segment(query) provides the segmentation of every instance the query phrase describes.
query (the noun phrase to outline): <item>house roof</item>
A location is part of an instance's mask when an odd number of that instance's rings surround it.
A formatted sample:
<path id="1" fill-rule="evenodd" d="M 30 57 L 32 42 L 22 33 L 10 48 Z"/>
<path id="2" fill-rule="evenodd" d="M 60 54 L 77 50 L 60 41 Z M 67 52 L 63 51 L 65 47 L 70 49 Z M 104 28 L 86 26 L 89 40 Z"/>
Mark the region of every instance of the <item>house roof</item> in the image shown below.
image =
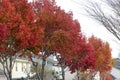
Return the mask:
<path id="1" fill-rule="evenodd" d="M 113 67 L 111 71 L 111 75 L 117 79 L 120 79 L 120 70 L 116 68 Z"/>

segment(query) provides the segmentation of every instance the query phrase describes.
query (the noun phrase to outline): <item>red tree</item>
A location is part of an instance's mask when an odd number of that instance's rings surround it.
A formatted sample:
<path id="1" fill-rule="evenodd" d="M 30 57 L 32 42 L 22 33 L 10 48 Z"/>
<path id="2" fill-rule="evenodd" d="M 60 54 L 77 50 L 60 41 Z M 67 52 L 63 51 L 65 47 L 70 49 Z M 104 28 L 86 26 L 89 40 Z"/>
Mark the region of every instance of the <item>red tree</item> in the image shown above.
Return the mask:
<path id="1" fill-rule="evenodd" d="M 111 58 L 112 60 L 111 54 L 111 50 L 108 43 L 106 42 L 104 42 L 97 38 L 93 36 L 92 35 L 89 39 L 89 41 L 91 44 L 92 45 L 93 45 L 95 53 L 94 54 L 96 62 L 96 67 L 95 71 L 99 71 L 101 75 L 101 79 L 103 74 L 104 75 L 106 72 L 111 70 Z"/>
<path id="2" fill-rule="evenodd" d="M 5 35 L 0 34 L 0 39 L 2 40 L 0 46 L 1 53 L 2 55 L 0 56 L 5 58 L 3 59 L 9 59 L 10 63 L 10 65 L 8 73 L 6 73 L 8 80 L 11 80 L 11 77 L 12 63 L 15 59 L 15 55 L 19 55 L 15 53 L 17 53 L 26 52 L 30 53 L 32 52 L 37 55 L 38 55 L 38 52 L 42 52 L 42 58 L 43 62 L 42 63 L 42 67 L 41 80 L 43 80 L 44 70 L 45 62 L 47 57 L 51 54 L 55 53 L 59 53 L 65 58 L 65 62 L 68 62 L 71 54 L 77 51 L 81 48 L 77 48 L 78 44 L 76 44 L 77 41 L 82 38 L 81 34 L 79 34 L 80 32 L 80 26 L 78 22 L 79 21 L 73 20 L 72 14 L 71 12 L 67 13 L 64 12 L 66 11 L 59 9 L 61 8 L 57 7 L 54 1 L 42 0 L 36 0 L 32 5 L 25 0 L 3 0 L 0 5 L 0 20 L 1 24 L 0 25 L 1 29 L 0 30 L 6 33 L 3 34 Z M 23 54 L 19 56 L 21 56 L 26 55 L 23 53 Z M 31 54 L 28 55 L 31 57 Z M 68 59 L 66 58 L 67 56 L 68 58 Z M 85 44 L 80 44 L 83 45 Z"/>
<path id="3" fill-rule="evenodd" d="M 60 9 L 60 7 L 57 7 L 54 1 L 41 0 L 43 1 L 41 2 L 40 0 L 36 0 L 38 1 L 33 2 L 34 9 L 37 16 L 36 22 L 38 26 L 39 25 L 42 26 L 44 30 L 44 36 L 43 36 L 41 44 L 42 44 L 41 48 L 42 48 L 41 52 L 45 54 L 42 55 L 43 62 L 42 67 L 42 74 L 41 78 L 44 74 L 44 70 L 45 62 L 46 59 L 50 54 L 57 53 L 61 54 L 61 56 L 66 57 L 70 55 L 73 51 L 74 48 L 73 45 L 74 44 L 77 37 L 79 34 L 80 30 L 80 26 L 77 20 L 73 20 L 72 14 L 71 12 L 67 13 L 63 10 Z M 74 40 L 74 43 L 73 42 Z"/>
<path id="4" fill-rule="evenodd" d="M 0 63 L 2 64 L 5 75 L 7 78 L 7 80 L 12 80 L 12 77 L 11 72 L 13 67 L 14 61 L 19 54 L 20 53 L 24 50 L 29 49 L 31 49 L 31 46 L 35 46 L 38 42 L 42 36 L 38 35 L 38 34 L 42 33 L 41 28 L 41 27 L 36 26 L 35 21 L 36 16 L 35 15 L 33 10 L 31 4 L 26 1 L 28 0 L 2 0 L 0 3 L 0 54 L 1 52 L 0 59 Z"/>
<path id="5" fill-rule="evenodd" d="M 74 51 L 71 55 L 71 57 L 70 55 L 71 59 L 68 63 L 69 67 L 71 71 L 71 72 L 80 71 L 86 71 L 88 69 L 94 69 L 95 68 L 95 64 L 94 51 L 92 46 L 88 43 L 87 43 L 85 38 L 79 37 L 75 46 L 74 45 L 75 50 Z"/>

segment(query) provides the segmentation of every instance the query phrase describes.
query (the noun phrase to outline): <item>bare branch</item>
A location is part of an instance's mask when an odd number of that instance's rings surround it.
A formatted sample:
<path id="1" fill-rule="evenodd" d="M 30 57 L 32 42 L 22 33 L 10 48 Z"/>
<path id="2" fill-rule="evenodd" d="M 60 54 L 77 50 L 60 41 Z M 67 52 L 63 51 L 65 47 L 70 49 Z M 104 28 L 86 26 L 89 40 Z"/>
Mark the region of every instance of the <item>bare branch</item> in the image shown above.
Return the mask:
<path id="1" fill-rule="evenodd" d="M 105 1 L 102 0 L 101 3 L 99 3 L 92 1 L 88 0 L 90 1 L 87 0 L 88 4 L 87 2 L 84 6 L 84 9 L 88 15 L 100 23 L 110 32 L 119 40 L 120 40 L 120 0 L 103 0 Z"/>

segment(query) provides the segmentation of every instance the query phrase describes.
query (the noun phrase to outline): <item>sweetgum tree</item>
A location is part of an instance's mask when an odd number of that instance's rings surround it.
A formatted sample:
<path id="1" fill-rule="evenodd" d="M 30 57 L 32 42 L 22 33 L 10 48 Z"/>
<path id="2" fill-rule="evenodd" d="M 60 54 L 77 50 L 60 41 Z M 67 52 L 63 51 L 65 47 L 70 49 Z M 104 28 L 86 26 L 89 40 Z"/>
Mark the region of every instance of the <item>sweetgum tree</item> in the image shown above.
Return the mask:
<path id="1" fill-rule="evenodd" d="M 0 41 L 1 39 L 0 46 L 0 50 L 1 56 L 0 60 L 3 66 L 4 70 L 4 72 L 8 80 L 11 80 L 12 78 L 11 73 L 14 62 L 14 61 L 19 54 L 19 53 L 23 53 L 19 56 L 21 56 L 25 55 L 24 52 L 27 53 L 33 53 L 37 55 L 38 55 L 38 52 L 42 52 L 42 54 L 41 56 L 43 61 L 42 64 L 41 80 L 43 80 L 44 70 L 45 62 L 47 57 L 51 54 L 57 52 L 63 55 L 64 56 L 69 56 L 67 55 L 71 53 L 69 48 L 73 48 L 71 44 L 71 46 L 68 45 L 74 40 L 75 40 L 74 35 L 78 34 L 79 32 L 79 24 L 78 22 L 73 20 L 72 18 L 72 14 L 70 13 L 66 13 L 58 7 L 55 5 L 54 1 L 48 1 L 46 0 L 33 2 L 33 6 L 25 0 L 2 0 L 2 1 L 0 5 L 0 28 L 1 26 L 0 33 Z M 30 57 L 33 55 L 29 54 L 27 55 Z M 9 60 L 9 65 L 8 63 Z"/>
<path id="2" fill-rule="evenodd" d="M 76 71 L 80 71 L 83 72 L 87 70 L 88 69 L 94 69 L 95 68 L 95 64 L 94 51 L 92 46 L 88 43 L 87 43 L 85 38 L 84 37 L 82 38 L 80 37 L 77 42 L 76 45 L 77 43 L 75 50 L 71 55 L 71 58 L 69 64 L 68 64 L 72 73 Z"/>
<path id="3" fill-rule="evenodd" d="M 62 70 L 62 76 L 64 80 L 64 73 L 65 75 L 64 70 L 68 65 L 66 65 L 70 62 L 70 58 L 72 54 L 73 52 L 74 54 L 74 51 L 76 43 L 77 37 L 79 34 L 80 30 L 80 26 L 76 20 L 72 22 L 71 26 L 72 26 L 70 30 L 70 34 L 69 32 L 65 33 L 67 32 L 61 33 L 63 34 L 59 37 L 61 38 L 57 38 L 58 34 L 58 32 L 56 36 L 55 35 L 53 40 L 55 40 L 53 44 L 54 44 L 57 50 L 58 52 L 59 50 L 60 56 L 57 56 L 57 58 L 59 62 L 59 64 Z M 64 41 L 67 40 L 65 43 L 62 42 Z M 66 36 L 61 36 L 64 34 Z M 63 39 L 63 41 L 62 40 L 59 39 Z M 56 41 L 56 45 L 55 43 Z"/>
<path id="4" fill-rule="evenodd" d="M 106 42 L 104 42 L 97 38 L 93 36 L 92 35 L 89 39 L 89 43 L 91 43 L 93 45 L 95 53 L 94 52 L 94 56 L 96 61 L 96 67 L 95 71 L 99 71 L 101 76 L 101 79 L 104 78 L 104 77 L 108 70 L 109 72 L 111 69 L 111 59 L 112 61 L 111 53 L 111 49 L 108 43 Z"/>
<path id="5" fill-rule="evenodd" d="M 43 33 L 42 32 L 41 28 L 35 25 L 35 19 L 36 17 L 32 8 L 31 4 L 26 1 L 28 0 L 2 0 L 0 3 L 0 55 L 0 62 L 2 65 L 4 73 L 7 78 L 7 80 L 12 80 L 12 69 L 14 64 L 14 60 L 15 60 L 17 56 L 25 50 L 27 49 L 31 49 L 31 45 L 32 46 L 38 45 L 36 43 L 40 40 L 41 36 L 39 35 L 39 36 L 37 35 Z"/>
<path id="6" fill-rule="evenodd" d="M 41 46 L 42 44 L 41 49 L 42 55 L 41 57 L 43 62 L 42 63 L 42 69 L 41 76 L 41 80 L 43 80 L 44 70 L 45 62 L 47 57 L 52 54 L 57 53 L 59 53 L 64 61 L 62 61 L 63 62 L 62 65 L 62 69 L 63 75 L 62 73 L 63 79 L 64 80 L 64 68 L 66 64 L 66 60 L 69 61 L 69 55 L 73 53 L 75 51 L 73 51 L 75 46 L 74 44 L 76 40 L 77 36 L 82 35 L 78 33 L 80 33 L 80 26 L 77 20 L 73 20 L 72 13 L 70 12 L 66 13 L 65 11 L 60 9 L 60 7 L 57 7 L 54 1 L 55 0 L 51 1 L 45 0 L 40 1 L 42 0 L 35 0 L 37 1 L 33 2 L 33 8 L 36 15 L 37 15 L 36 24 L 42 26 L 44 31 L 43 30 L 44 34 L 44 35 L 42 39 Z M 61 63 L 61 59 L 60 61 Z"/>
<path id="7" fill-rule="evenodd" d="M 72 54 L 70 54 L 69 58 L 70 57 L 69 61 L 66 62 L 67 66 L 69 66 L 71 73 L 73 73 L 77 71 L 77 76 L 78 74 L 77 78 L 78 76 L 78 80 L 80 79 L 79 75 L 79 71 L 82 72 L 84 72 L 88 70 L 92 70 L 95 69 L 95 61 L 94 54 L 94 50 L 92 46 L 91 44 L 90 46 L 89 42 L 88 44 L 84 36 L 78 36 L 77 40 L 75 40 L 76 42 L 74 44 L 74 49 L 73 47 L 74 51 L 73 50 Z"/>

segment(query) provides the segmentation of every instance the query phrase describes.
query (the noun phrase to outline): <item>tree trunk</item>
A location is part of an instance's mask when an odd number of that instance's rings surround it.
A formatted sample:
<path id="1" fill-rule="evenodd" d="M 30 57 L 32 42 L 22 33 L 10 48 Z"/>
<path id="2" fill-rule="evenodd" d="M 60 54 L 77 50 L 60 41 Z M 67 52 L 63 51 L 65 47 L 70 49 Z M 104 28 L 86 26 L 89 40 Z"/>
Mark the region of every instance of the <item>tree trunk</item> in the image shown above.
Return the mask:
<path id="1" fill-rule="evenodd" d="M 38 70 L 38 63 L 32 60 L 34 59 L 30 58 L 32 62 L 32 64 L 34 68 L 36 75 L 37 79 L 40 80 L 40 76 Z"/>
<path id="2" fill-rule="evenodd" d="M 12 74 L 13 62 L 14 64 L 13 59 L 11 55 L 8 57 L 1 57 L 0 61 L 1 65 L 2 63 L 3 71 L 7 79 L 8 80 L 12 80 Z"/>
<path id="3" fill-rule="evenodd" d="M 41 76 L 41 80 L 44 80 L 44 70 L 46 62 L 46 58 L 43 58 L 42 61 L 42 65 Z"/>
<path id="4" fill-rule="evenodd" d="M 9 79 L 7 80 L 12 80 L 12 75 L 10 71 L 9 73 Z"/>
<path id="5" fill-rule="evenodd" d="M 64 68 L 65 67 L 61 66 L 62 72 L 62 80 L 65 80 L 65 75 Z"/>
<path id="6" fill-rule="evenodd" d="M 65 80 L 65 70 L 64 72 L 65 66 L 65 59 L 62 55 L 61 57 L 61 61 L 60 61 L 62 72 L 62 79 Z"/>
<path id="7" fill-rule="evenodd" d="M 102 73 L 100 73 L 100 80 L 104 80 L 104 74 Z"/>
<path id="8" fill-rule="evenodd" d="M 98 72 L 93 73 L 91 76 L 91 80 L 94 80 L 94 78 L 97 73 Z"/>
<path id="9" fill-rule="evenodd" d="M 38 70 L 38 63 L 35 67 L 35 71 L 37 75 L 38 80 L 40 80 L 40 76 Z"/>
<path id="10" fill-rule="evenodd" d="M 80 75 L 78 70 L 77 69 L 77 74 L 78 80 L 80 80 Z"/>
<path id="11" fill-rule="evenodd" d="M 9 79 L 12 80 L 12 68 L 13 64 L 12 66 L 13 59 L 12 61 L 12 56 L 10 54 L 10 63 L 8 71 L 9 69 L 8 73 L 9 72 L 8 76 L 9 74 Z"/>
<path id="12" fill-rule="evenodd" d="M 58 64 L 60 65 L 62 74 L 62 80 L 65 80 L 65 70 L 64 72 L 65 66 L 65 60 L 64 56 L 62 56 L 56 55 L 56 57 L 59 62 Z"/>

